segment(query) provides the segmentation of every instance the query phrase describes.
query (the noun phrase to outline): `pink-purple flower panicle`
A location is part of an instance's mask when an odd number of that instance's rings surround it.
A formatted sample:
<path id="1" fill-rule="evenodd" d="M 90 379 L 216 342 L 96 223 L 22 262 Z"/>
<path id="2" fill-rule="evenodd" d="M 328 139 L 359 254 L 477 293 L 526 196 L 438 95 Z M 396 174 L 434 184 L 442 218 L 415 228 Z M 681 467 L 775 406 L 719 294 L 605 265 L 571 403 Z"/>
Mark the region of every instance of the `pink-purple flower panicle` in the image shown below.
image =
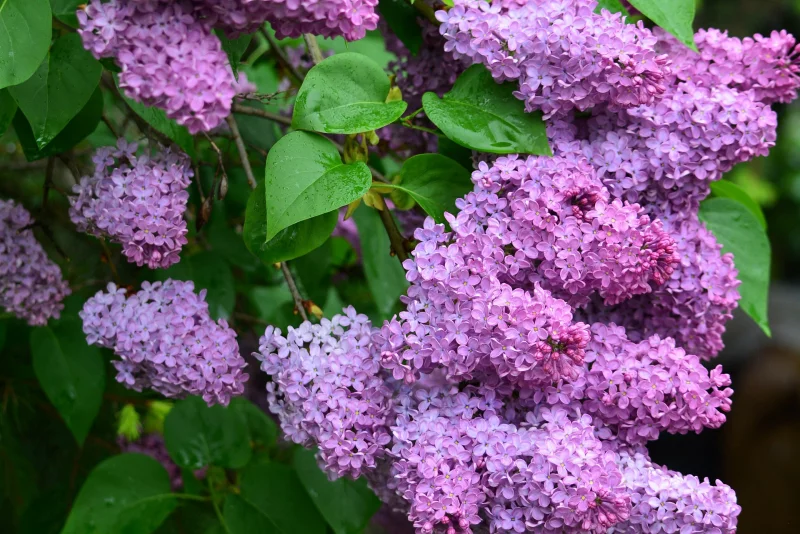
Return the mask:
<path id="1" fill-rule="evenodd" d="M 80 314 L 88 343 L 113 350 L 120 359 L 114 362 L 119 382 L 134 390 L 152 389 L 168 397 L 201 396 L 209 404 L 228 404 L 232 396 L 242 394 L 248 375 L 244 372 L 246 364 L 239 351 L 235 333 L 222 318 L 216 322 L 210 318 L 204 290 L 195 293 L 193 283 L 168 279 L 164 282 L 144 283 L 138 292 L 128 296 L 123 288 L 109 284 L 106 292 L 100 291 L 86 302 Z"/>
<path id="2" fill-rule="evenodd" d="M 63 279 L 59 267 L 49 259 L 46 253 L 35 237 L 32 228 L 34 220 L 26 209 L 13 201 L 0 199 L 0 307 L 33 326 L 46 324 L 50 318 L 59 318 L 63 305 L 62 300 L 71 293 L 69 286 Z"/>
<path id="3" fill-rule="evenodd" d="M 187 226 L 184 216 L 189 196 L 186 188 L 190 185 L 193 174 L 189 158 L 184 154 L 165 149 L 154 156 L 136 155 L 137 144 L 127 144 L 122 138 L 116 147 L 104 147 L 97 150 L 93 157 L 95 168 L 94 174 L 83 178 L 74 188 L 75 196 L 71 198 L 70 216 L 80 231 L 88 232 L 101 238 L 108 237 L 121 245 L 128 260 L 140 266 L 146 265 L 150 268 L 167 268 L 180 260 L 180 250 L 186 243 Z"/>

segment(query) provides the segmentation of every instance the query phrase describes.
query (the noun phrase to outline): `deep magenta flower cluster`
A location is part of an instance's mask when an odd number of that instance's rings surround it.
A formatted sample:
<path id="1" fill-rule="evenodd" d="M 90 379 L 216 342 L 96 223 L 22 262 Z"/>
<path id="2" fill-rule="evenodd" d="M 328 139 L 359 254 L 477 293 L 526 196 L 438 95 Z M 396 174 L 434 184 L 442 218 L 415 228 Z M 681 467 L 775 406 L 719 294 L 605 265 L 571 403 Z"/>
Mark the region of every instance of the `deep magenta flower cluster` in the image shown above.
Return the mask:
<path id="1" fill-rule="evenodd" d="M 244 371 L 246 364 L 239 351 L 235 333 L 222 318 L 216 322 L 210 318 L 204 290 L 195 293 L 193 283 L 168 279 L 164 282 L 144 283 L 137 293 L 126 297 L 126 290 L 110 283 L 106 292 L 100 291 L 86 302 L 80 314 L 88 343 L 113 350 L 120 359 L 114 362 L 119 382 L 136 391 L 150 388 L 168 397 L 199 395 L 209 404 L 228 404 L 232 395 L 242 394 L 248 376 Z"/>
<path id="2" fill-rule="evenodd" d="M 504 0 L 489 3 L 482 0 L 456 0 L 453 9 L 437 11 L 436 16 L 441 23 L 440 31 L 447 41 L 444 50 L 486 66 L 498 81 L 516 80 L 519 84 L 518 98 L 525 100 L 527 110 L 541 109 L 546 117 L 574 109 L 585 110 L 601 103 L 624 108 L 650 103 L 665 90 L 664 78 L 670 73 L 666 56 L 655 51 L 656 37 L 641 23 L 627 24 L 621 15 L 604 10 L 596 14 L 597 0 L 548 0 L 544 1 Z"/>
<path id="3" fill-rule="evenodd" d="M 62 300 L 71 293 L 69 286 L 63 279 L 59 267 L 47 257 L 46 253 L 35 237 L 31 226 L 35 222 L 27 210 L 13 201 L 0 199 L 0 307 L 31 325 L 45 325 L 50 318 L 58 318 L 63 307 Z"/>
<path id="4" fill-rule="evenodd" d="M 392 392 L 379 376 L 380 362 L 379 354 L 371 344 L 372 328 L 368 319 L 350 307 L 331 319 L 322 319 L 319 324 L 304 323 L 296 329 L 290 327 L 285 338 L 280 329 L 269 326 L 260 341 L 259 352 L 254 355 L 262 362 L 261 369 L 273 377 L 273 381 L 267 385 L 270 410 L 278 415 L 287 438 L 297 443 L 318 446 L 321 463 L 331 475 L 358 477 L 368 468 L 374 468 L 390 439 L 386 420 Z"/>
<path id="5" fill-rule="evenodd" d="M 80 231 L 87 232 L 101 238 L 108 237 L 121 245 L 128 260 L 140 266 L 146 265 L 150 268 L 166 268 L 180 260 L 180 250 L 186 243 L 187 226 L 184 216 L 189 196 L 186 188 L 190 185 L 193 173 L 188 156 L 165 149 L 154 156 L 136 155 L 137 146 L 120 139 L 116 147 L 103 147 L 97 150 L 93 157 L 95 168 L 93 175 L 84 177 L 73 188 L 76 196 L 70 198 L 71 203 L 70 216 Z"/>

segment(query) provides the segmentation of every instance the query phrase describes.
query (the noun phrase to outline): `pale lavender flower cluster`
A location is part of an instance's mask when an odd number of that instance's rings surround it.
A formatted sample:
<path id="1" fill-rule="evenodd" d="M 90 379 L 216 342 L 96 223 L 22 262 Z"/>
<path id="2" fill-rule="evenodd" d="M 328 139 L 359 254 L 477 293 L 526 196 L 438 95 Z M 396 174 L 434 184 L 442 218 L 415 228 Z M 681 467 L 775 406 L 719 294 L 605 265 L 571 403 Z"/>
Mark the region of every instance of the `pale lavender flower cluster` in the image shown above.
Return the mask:
<path id="1" fill-rule="evenodd" d="M 35 222 L 27 210 L 13 201 L 0 199 L 0 307 L 33 326 L 46 324 L 50 318 L 58 318 L 63 307 L 62 301 L 70 292 L 69 286 L 63 279 L 59 267 L 48 258 L 46 253 L 35 237 L 31 226 Z"/>
<path id="2" fill-rule="evenodd" d="M 129 98 L 165 110 L 168 116 L 187 128 L 192 134 L 213 129 L 229 115 L 236 91 L 233 73 L 218 38 L 211 33 L 211 21 L 196 14 L 191 0 L 112 0 L 105 4 L 99 0 L 92 0 L 87 6 L 77 12 L 84 47 L 98 58 L 113 57 L 120 66 L 119 84 Z"/>
<path id="3" fill-rule="evenodd" d="M 210 318 L 204 290 L 195 293 L 193 283 L 168 279 L 164 282 L 144 283 L 137 293 L 126 297 L 126 290 L 110 283 L 106 292 L 100 291 L 86 302 L 80 314 L 88 343 L 113 350 L 120 359 L 114 362 L 119 382 L 137 391 L 150 388 L 168 397 L 199 395 L 209 404 L 228 404 L 232 396 L 242 394 L 248 376 L 244 371 L 246 364 L 239 351 L 235 333 L 222 318 L 215 322 Z"/>
<path id="4" fill-rule="evenodd" d="M 623 108 L 650 103 L 665 90 L 665 78 L 669 73 L 666 56 L 655 52 L 656 38 L 642 23 L 628 24 L 619 13 L 613 14 L 604 9 L 595 14 L 596 0 L 547 0 L 543 1 L 503 0 L 489 3 L 482 0 L 456 0 L 453 9 L 437 11 L 436 16 L 441 23 L 440 31 L 447 41 L 444 50 L 486 66 L 498 81 L 516 80 L 519 84 L 518 98 L 525 101 L 527 110 L 541 109 L 548 116 L 573 109 L 584 110 L 600 104 L 608 104 Z"/>
<path id="5" fill-rule="evenodd" d="M 139 266 L 146 265 L 150 268 L 166 268 L 180 260 L 180 249 L 186 244 L 187 224 L 183 217 L 189 197 L 186 188 L 190 185 L 193 173 L 188 156 L 165 149 L 154 156 L 136 155 L 137 146 L 120 139 L 116 147 L 101 147 L 93 156 L 95 170 L 93 175 L 84 177 L 73 188 L 76 196 L 71 197 L 70 217 L 80 231 L 87 232 L 102 238 L 106 236 L 122 245 L 125 256 Z"/>
<path id="6" fill-rule="evenodd" d="M 212 20 L 213 24 L 223 29 L 232 37 L 256 31 L 265 21 L 269 21 L 279 38 L 290 37 L 298 37 L 304 33 L 309 33 L 327 37 L 343 36 L 346 40 L 357 40 L 363 38 L 368 30 L 376 30 L 379 18 L 375 10 L 379 0 L 192 0 L 204 16 Z"/>
<path id="7" fill-rule="evenodd" d="M 318 446 L 321 465 L 333 477 L 349 476 L 356 478 L 367 469 L 375 467 L 390 439 L 388 428 L 391 391 L 380 376 L 380 357 L 371 343 L 372 329 L 368 318 L 349 307 L 340 314 L 314 325 L 306 322 L 296 329 L 289 327 L 285 338 L 280 330 L 270 326 L 260 340 L 258 353 L 253 354 L 262 362 L 261 369 L 273 377 L 267 388 L 271 412 L 278 414 L 286 437 L 297 443 Z"/>

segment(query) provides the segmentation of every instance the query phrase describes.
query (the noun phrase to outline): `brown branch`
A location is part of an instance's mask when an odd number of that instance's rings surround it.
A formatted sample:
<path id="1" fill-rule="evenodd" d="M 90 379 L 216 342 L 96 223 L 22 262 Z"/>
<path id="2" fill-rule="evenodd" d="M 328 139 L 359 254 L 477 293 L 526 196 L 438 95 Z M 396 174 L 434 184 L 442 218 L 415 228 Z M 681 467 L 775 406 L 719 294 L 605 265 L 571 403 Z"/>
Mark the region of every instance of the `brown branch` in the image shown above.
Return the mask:
<path id="1" fill-rule="evenodd" d="M 280 266 L 294 301 L 296 310 L 304 321 L 308 321 L 308 316 L 305 309 L 305 303 L 300 294 L 291 272 L 289 269 L 287 262 L 281 262 Z"/>
<path id="2" fill-rule="evenodd" d="M 110 131 L 115 138 L 119 139 L 121 137 L 120 136 L 117 131 L 113 124 L 108 117 L 104 114 L 103 114 L 101 118 L 104 123 L 106 126 Z"/>
<path id="3" fill-rule="evenodd" d="M 122 283 L 115 265 L 113 261 L 111 256 L 111 252 L 104 238 L 100 238 L 99 240 L 103 249 L 105 258 L 109 266 L 114 280 L 117 286 L 123 287 Z"/>
<path id="4" fill-rule="evenodd" d="M 291 127 L 291 118 L 260 109 L 242 105 L 234 102 L 232 109 L 233 113 L 255 116 L 277 122 Z"/>
<path id="5" fill-rule="evenodd" d="M 388 235 L 394 255 L 396 255 L 402 264 L 409 257 L 405 245 L 405 239 L 400 232 L 390 211 L 380 195 L 375 195 L 376 208 Z"/>
<path id="6" fill-rule="evenodd" d="M 228 116 L 226 120 L 228 124 L 235 141 L 246 176 L 251 189 L 255 189 L 257 186 L 257 182 L 254 176 L 249 160 L 246 147 L 241 136 L 238 126 L 233 116 Z"/>
<path id="7" fill-rule="evenodd" d="M 286 70 L 295 78 L 297 82 L 302 83 L 304 77 L 290 61 L 281 47 L 270 34 L 269 32 L 262 27 L 261 32 L 268 42 L 270 47 L 277 59 Z"/>
<path id="8" fill-rule="evenodd" d="M 219 188 L 213 187 L 210 196 L 214 196 L 215 189 L 219 199 L 222 200 L 227 192 L 228 178 L 224 165 L 222 152 L 216 144 L 207 133 L 204 132 L 204 135 L 209 142 L 213 150 L 216 152 L 218 160 L 218 170 L 221 174 L 221 180 L 219 183 Z M 218 184 L 215 178 L 215 186 Z"/>

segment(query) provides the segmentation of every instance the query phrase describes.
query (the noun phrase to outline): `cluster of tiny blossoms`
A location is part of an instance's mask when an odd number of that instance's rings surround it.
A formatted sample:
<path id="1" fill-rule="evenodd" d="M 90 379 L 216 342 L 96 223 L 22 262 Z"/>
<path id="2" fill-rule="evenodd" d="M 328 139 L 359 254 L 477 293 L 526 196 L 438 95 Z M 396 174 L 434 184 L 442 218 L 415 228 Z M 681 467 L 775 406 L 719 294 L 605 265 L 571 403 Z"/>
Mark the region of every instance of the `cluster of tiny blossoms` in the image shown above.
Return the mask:
<path id="1" fill-rule="evenodd" d="M 93 157 L 95 168 L 94 175 L 84 177 L 73 188 L 77 196 L 71 197 L 70 217 L 80 231 L 88 232 L 101 238 L 105 236 L 122 245 L 123 252 L 129 261 L 152 268 L 166 268 L 180 260 L 180 249 L 186 244 L 187 224 L 183 217 L 189 197 L 186 188 L 190 185 L 193 174 L 190 160 L 186 155 L 166 149 L 154 156 L 136 156 L 137 145 L 120 139 L 116 147 L 104 147 L 97 150 Z"/>
<path id="2" fill-rule="evenodd" d="M 168 397 L 180 397 L 188 394 L 201 396 L 209 404 L 227 404 L 232 396 L 242 394 L 248 376 L 244 371 L 246 364 L 239 351 L 235 333 L 224 320 L 214 321 L 210 318 L 204 290 L 194 293 L 194 283 L 168 279 L 164 282 L 144 283 L 137 293 L 127 297 L 125 290 L 109 284 L 106 292 L 100 291 L 86 302 L 80 314 L 88 343 L 112 349 L 120 359 L 114 362 L 118 381 L 137 391 L 150 388 Z"/>
<path id="3" fill-rule="evenodd" d="M 390 439 L 387 418 L 392 392 L 380 377 L 380 358 L 371 343 L 372 329 L 367 317 L 348 307 L 343 313 L 314 325 L 306 322 L 296 329 L 290 327 L 285 338 L 280 329 L 269 326 L 260 341 L 259 352 L 254 355 L 262 362 L 261 369 L 273 377 L 273 381 L 268 384 L 268 398 L 271 410 L 278 415 L 287 437 L 297 443 L 319 446 L 319 457 L 324 468 L 337 477 L 348 475 L 355 478 L 376 465 Z"/>
<path id="4" fill-rule="evenodd" d="M 42 247 L 37 241 L 31 228 L 34 221 L 26 209 L 12 201 L 0 199 L 0 307 L 33 325 L 45 325 L 50 318 L 58 318 L 63 307 L 62 301 L 70 292 L 69 286 L 65 282 L 57 265 L 50 260 Z"/>

